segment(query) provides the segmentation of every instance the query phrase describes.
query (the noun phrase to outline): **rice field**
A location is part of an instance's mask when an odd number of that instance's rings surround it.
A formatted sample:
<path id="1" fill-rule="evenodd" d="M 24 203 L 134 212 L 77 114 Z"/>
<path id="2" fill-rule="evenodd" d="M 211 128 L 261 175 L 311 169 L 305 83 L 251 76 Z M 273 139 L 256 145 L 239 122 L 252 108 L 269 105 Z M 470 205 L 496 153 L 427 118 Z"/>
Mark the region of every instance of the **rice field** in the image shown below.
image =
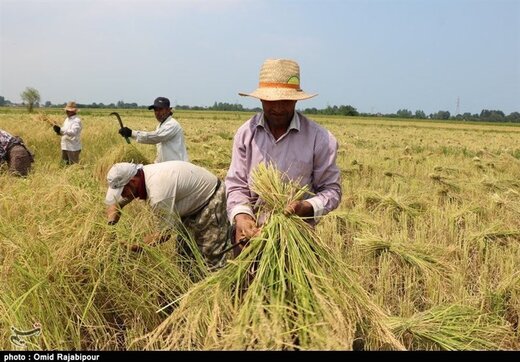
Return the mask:
<path id="1" fill-rule="evenodd" d="M 364 349 L 449 350 L 520 350 L 520 127 L 514 125 L 455 123 L 370 118 L 311 117 L 334 133 L 340 144 L 337 161 L 342 173 L 343 197 L 339 208 L 323 218 L 307 240 L 316 240 L 316 245 L 296 260 L 305 260 L 300 277 L 313 284 L 315 293 L 303 293 L 283 309 L 270 302 L 273 313 L 266 313 L 265 299 L 287 301 L 277 283 L 270 288 L 252 283 L 243 305 L 236 303 L 225 273 L 240 270 L 238 261 L 222 272 L 209 273 L 199 261 L 184 258 L 172 240 L 137 254 L 130 249 L 154 229 L 155 221 L 143 202 L 135 202 L 125 207 L 121 221 L 115 226 L 106 226 L 105 213 L 106 172 L 113 163 L 132 160 L 147 163 L 155 159 L 154 145 L 127 144 L 117 132 L 119 127 L 110 110 L 79 110 L 83 124 L 81 164 L 65 167 L 60 164 L 60 142 L 49 123 L 61 124 L 65 116 L 61 110 L 45 110 L 31 115 L 20 109 L 0 109 L 0 128 L 22 137 L 35 155 L 34 169 L 24 180 L 7 175 L 5 164 L 0 171 L 0 349 L 59 350 L 201 350 L 300 349 L 339 350 Z M 181 111 L 173 113 L 184 129 L 190 160 L 224 178 L 230 162 L 232 139 L 236 129 L 252 115 L 247 113 Z M 126 127 L 153 130 L 157 124 L 152 112 L 141 110 L 118 110 Z M 258 275 L 284 279 L 273 259 L 267 259 Z M 13 329 L 27 331 L 39 327 L 41 333 L 13 342 Z M 258 260 L 255 250 L 253 242 L 243 259 Z M 276 232 L 280 240 L 293 241 L 284 231 Z M 311 300 L 317 308 L 304 307 Z"/>

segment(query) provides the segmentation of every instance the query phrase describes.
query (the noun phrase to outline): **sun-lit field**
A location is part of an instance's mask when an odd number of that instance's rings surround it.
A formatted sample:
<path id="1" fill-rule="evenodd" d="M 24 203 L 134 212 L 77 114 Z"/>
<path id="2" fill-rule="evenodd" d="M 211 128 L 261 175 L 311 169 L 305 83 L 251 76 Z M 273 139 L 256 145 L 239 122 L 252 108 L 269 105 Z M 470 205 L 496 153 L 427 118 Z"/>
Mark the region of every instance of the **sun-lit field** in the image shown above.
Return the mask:
<path id="1" fill-rule="evenodd" d="M 520 127 L 501 124 L 472 124 L 361 118 L 319 117 L 314 119 L 332 132 L 340 143 L 337 162 L 342 174 L 343 197 L 339 208 L 322 219 L 317 228 L 318 235 L 330 248 L 332 257 L 349 266 L 349 277 L 359 283 L 370 298 L 386 314 L 380 321 L 390 328 L 396 339 L 408 350 L 470 349 L 485 350 L 520 349 Z M 35 155 L 33 170 L 26 179 L 8 176 L 4 164 L 0 171 L 0 349 L 74 350 L 181 349 L 255 349 L 255 341 L 245 340 L 231 346 L 215 337 L 210 344 L 177 345 L 172 335 L 165 344 L 149 340 L 160 334 L 156 330 L 172 311 L 170 304 L 184 295 L 199 281 L 209 277 L 205 270 L 179 257 L 174 240 L 156 247 L 146 247 L 142 254 L 133 253 L 129 248 L 154 229 L 154 218 L 144 202 L 134 202 L 124 209 L 122 220 L 115 226 L 106 226 L 105 213 L 106 172 L 113 163 L 123 161 L 154 162 L 155 145 L 127 144 L 117 132 L 119 126 L 111 111 L 82 109 L 78 114 L 83 123 L 81 163 L 67 168 L 60 164 L 60 139 L 46 120 L 61 125 L 65 116 L 61 110 L 47 110 L 30 114 L 22 110 L 0 109 L 0 129 L 21 136 Z M 236 129 L 252 115 L 245 113 L 180 111 L 173 113 L 184 129 L 190 160 L 224 178 L 230 162 L 232 139 Z M 133 129 L 153 130 L 157 122 L 149 110 L 119 110 L 125 125 Z M 326 349 L 362 348 L 363 327 L 355 332 L 361 347 L 350 336 Z M 41 334 L 22 338 L 24 343 L 13 343 L 14 329 L 28 331 L 40 327 Z M 320 349 L 323 345 L 309 341 L 310 349 Z M 337 336 L 322 335 L 324 340 L 335 341 Z M 226 331 L 208 330 L 208 334 L 217 335 Z M 338 290 L 347 298 L 351 290 Z"/>

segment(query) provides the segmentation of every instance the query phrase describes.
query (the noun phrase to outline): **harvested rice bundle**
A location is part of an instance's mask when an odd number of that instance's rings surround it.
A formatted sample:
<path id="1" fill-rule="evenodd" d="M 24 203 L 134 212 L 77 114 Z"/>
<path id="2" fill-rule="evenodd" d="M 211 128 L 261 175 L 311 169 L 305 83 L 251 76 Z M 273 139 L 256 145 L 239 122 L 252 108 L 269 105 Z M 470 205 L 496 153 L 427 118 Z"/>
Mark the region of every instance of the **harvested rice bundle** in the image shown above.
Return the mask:
<path id="1" fill-rule="evenodd" d="M 55 121 L 49 118 L 49 116 L 43 113 L 37 113 L 36 115 L 32 116 L 32 119 L 39 122 L 43 122 L 46 123 L 51 126 L 58 125 L 59 125 L 58 122 Z"/>
<path id="2" fill-rule="evenodd" d="M 505 320 L 490 314 L 484 314 L 472 306 L 456 305 L 438 306 L 431 309 L 414 315 L 408 318 L 395 317 L 391 319 L 390 326 L 399 337 L 410 349 L 417 350 L 494 350 L 505 349 L 512 344 L 514 336 Z"/>
<path id="3" fill-rule="evenodd" d="M 259 212 L 268 216 L 259 236 L 255 237 L 238 257 L 222 269 L 196 285 L 184 296 L 176 310 L 155 330 L 145 337 L 144 348 L 161 349 L 351 349 L 358 330 L 362 333 L 366 349 L 405 349 L 385 324 L 387 318 L 384 312 L 370 300 L 368 295 L 355 280 L 354 273 L 337 259 L 331 249 L 319 239 L 311 226 L 299 217 L 292 215 L 288 217 L 283 214 L 286 205 L 302 197 L 308 190 L 293 183 L 284 182 L 281 174 L 274 167 L 261 164 L 252 174 L 253 188 L 264 202 Z"/>
<path id="4" fill-rule="evenodd" d="M 389 240 L 379 236 L 369 234 L 364 237 L 359 237 L 355 238 L 357 248 L 366 253 L 378 256 L 386 254 L 391 256 L 393 260 L 402 265 L 407 265 L 417 270 L 424 276 L 428 277 L 434 275 L 439 275 L 443 277 L 447 277 L 448 273 L 453 268 L 447 262 L 443 260 L 440 249 L 423 243 L 400 240 Z"/>

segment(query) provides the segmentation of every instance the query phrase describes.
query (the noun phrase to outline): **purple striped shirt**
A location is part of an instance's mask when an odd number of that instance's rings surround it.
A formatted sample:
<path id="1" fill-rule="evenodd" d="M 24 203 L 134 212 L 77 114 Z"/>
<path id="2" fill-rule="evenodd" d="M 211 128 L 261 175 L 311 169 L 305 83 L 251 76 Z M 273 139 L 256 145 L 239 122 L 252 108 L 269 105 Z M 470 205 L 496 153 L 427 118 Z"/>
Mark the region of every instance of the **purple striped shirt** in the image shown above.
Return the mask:
<path id="1" fill-rule="evenodd" d="M 293 180 L 300 180 L 300 185 L 309 185 L 310 189 L 315 195 L 306 199 L 313 206 L 315 218 L 324 215 L 338 207 L 341 197 L 340 171 L 336 165 L 336 160 L 338 145 L 336 138 L 327 130 L 296 111 L 287 132 L 276 141 L 266 124 L 262 113 L 258 113 L 240 127 L 234 137 L 232 153 L 232 161 L 225 180 L 227 196 L 227 209 L 229 220 L 233 223 L 235 215 L 245 213 L 254 217 L 253 207 L 258 200 L 258 196 L 249 189 L 250 179 L 252 170 L 261 162 L 272 163 L 280 170 Z"/>

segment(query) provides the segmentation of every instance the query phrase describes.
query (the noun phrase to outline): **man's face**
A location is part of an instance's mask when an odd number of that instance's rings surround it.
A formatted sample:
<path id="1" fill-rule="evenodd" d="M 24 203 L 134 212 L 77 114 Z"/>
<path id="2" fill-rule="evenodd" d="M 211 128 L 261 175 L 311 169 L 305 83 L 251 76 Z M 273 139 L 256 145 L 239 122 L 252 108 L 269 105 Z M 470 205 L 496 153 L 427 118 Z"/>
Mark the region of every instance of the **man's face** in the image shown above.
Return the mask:
<path id="1" fill-rule="evenodd" d="M 284 125 L 288 126 L 294 114 L 295 106 L 297 101 L 293 100 L 288 100 L 270 101 L 262 100 L 262 105 L 265 117 L 271 124 L 279 126 Z"/>
<path id="2" fill-rule="evenodd" d="M 154 113 L 157 120 L 157 121 L 162 122 L 170 115 L 170 108 L 154 108 Z"/>
<path id="3" fill-rule="evenodd" d="M 66 110 L 67 117 L 70 117 L 76 114 L 76 112 L 72 111 L 70 111 Z"/>
<path id="4" fill-rule="evenodd" d="M 138 191 L 138 181 L 137 177 L 134 176 L 124 187 L 122 191 L 121 196 L 128 201 L 130 201 L 136 198 Z"/>

